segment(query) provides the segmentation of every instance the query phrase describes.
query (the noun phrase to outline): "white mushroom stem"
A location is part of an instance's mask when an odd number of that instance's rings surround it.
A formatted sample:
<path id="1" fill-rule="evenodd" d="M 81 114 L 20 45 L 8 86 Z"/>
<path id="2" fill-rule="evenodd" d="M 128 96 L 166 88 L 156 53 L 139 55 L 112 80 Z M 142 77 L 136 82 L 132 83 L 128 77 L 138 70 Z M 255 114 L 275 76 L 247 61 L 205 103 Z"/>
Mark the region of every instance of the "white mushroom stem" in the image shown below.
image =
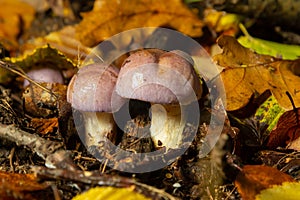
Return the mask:
<path id="1" fill-rule="evenodd" d="M 89 147 L 92 145 L 98 145 L 101 141 L 105 142 L 109 139 L 110 141 L 114 143 L 116 138 L 116 126 L 114 122 L 113 115 L 112 113 L 98 112 L 81 112 L 83 116 L 84 120 L 85 130 L 85 138 L 86 146 Z"/>
<path id="2" fill-rule="evenodd" d="M 182 142 L 183 136 L 183 132 L 186 122 L 185 116 L 181 113 L 181 109 L 179 104 L 175 105 L 169 105 L 155 104 L 151 106 L 151 123 L 150 130 L 152 139 L 156 147 L 161 147 L 165 146 L 167 150 L 170 148 L 174 149 L 179 148 Z"/>

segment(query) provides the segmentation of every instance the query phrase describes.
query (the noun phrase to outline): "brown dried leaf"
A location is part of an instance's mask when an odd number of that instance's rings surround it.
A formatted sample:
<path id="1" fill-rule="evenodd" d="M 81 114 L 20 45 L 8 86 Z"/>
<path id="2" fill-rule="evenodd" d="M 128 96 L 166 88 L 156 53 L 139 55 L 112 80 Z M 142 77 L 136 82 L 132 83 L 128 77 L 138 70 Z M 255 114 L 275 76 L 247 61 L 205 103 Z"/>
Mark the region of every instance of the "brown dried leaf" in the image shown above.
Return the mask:
<path id="1" fill-rule="evenodd" d="M 180 0 L 171 0 L 166 3 L 162 3 L 161 1 L 153 0 L 96 0 L 92 12 L 83 13 L 83 19 L 77 27 L 77 36 L 82 43 L 88 46 L 93 46 L 107 38 L 126 30 L 143 27 L 152 27 L 167 26 L 175 29 L 192 37 L 197 37 L 202 35 L 202 30 L 203 24 L 195 13 L 191 10 Z"/>
<path id="2" fill-rule="evenodd" d="M 255 199 L 255 196 L 261 192 L 263 190 L 271 187 L 275 185 L 280 185 L 284 182 L 295 182 L 295 180 L 290 176 L 272 167 L 260 165 L 245 165 L 242 170 L 238 175 L 235 181 L 235 184 L 237 188 L 243 199 L 244 200 L 251 200 Z"/>
<path id="3" fill-rule="evenodd" d="M 267 146 L 272 149 L 274 149 L 280 146 L 281 147 L 285 147 L 289 144 L 290 144 L 289 148 L 293 149 L 297 149 L 300 150 L 300 146 L 298 143 L 297 139 L 299 138 L 300 134 L 300 124 L 296 124 L 300 121 L 300 108 L 297 109 L 298 115 L 298 116 L 294 110 L 288 111 L 283 114 L 279 119 L 277 125 L 275 129 L 271 131 L 268 141 Z M 298 120 L 297 119 L 296 117 L 298 117 Z"/>
<path id="4" fill-rule="evenodd" d="M 31 121 L 30 125 L 37 130 L 38 133 L 43 134 L 53 133 L 56 129 L 57 131 L 59 127 L 58 118 L 51 118 L 47 119 L 43 118 L 32 118 Z"/>
<path id="5" fill-rule="evenodd" d="M 300 59 L 294 60 L 285 60 L 277 59 L 273 57 L 265 55 L 260 55 L 242 46 L 231 36 L 222 36 L 218 39 L 218 43 L 223 49 L 223 53 L 215 56 L 214 59 L 218 64 L 225 68 L 221 73 L 221 75 L 226 91 L 227 108 L 226 109 L 230 111 L 237 110 L 245 106 L 249 101 L 252 95 L 257 97 L 267 90 L 270 90 L 281 106 L 287 110 L 291 110 L 293 107 L 286 93 L 287 90 L 291 95 L 297 108 L 300 107 L 300 92 L 299 88 L 300 82 Z"/>
<path id="6" fill-rule="evenodd" d="M 30 174 L 21 174 L 11 173 L 1 172 L 0 170 L 0 195 L 1 199 L 32 199 L 32 196 L 27 192 L 33 192 L 46 189 L 47 187 L 46 185 L 38 183 L 34 175 Z"/>
<path id="7" fill-rule="evenodd" d="M 27 113 L 33 116 L 38 117 L 43 117 L 60 116 L 62 112 L 66 112 L 65 111 L 64 109 L 68 109 L 69 105 L 66 100 L 66 93 L 67 87 L 68 86 L 57 83 L 40 83 L 40 85 L 46 88 L 51 91 L 46 91 L 42 88 L 34 84 L 30 84 L 25 90 L 23 94 L 24 103 L 24 107 Z"/>

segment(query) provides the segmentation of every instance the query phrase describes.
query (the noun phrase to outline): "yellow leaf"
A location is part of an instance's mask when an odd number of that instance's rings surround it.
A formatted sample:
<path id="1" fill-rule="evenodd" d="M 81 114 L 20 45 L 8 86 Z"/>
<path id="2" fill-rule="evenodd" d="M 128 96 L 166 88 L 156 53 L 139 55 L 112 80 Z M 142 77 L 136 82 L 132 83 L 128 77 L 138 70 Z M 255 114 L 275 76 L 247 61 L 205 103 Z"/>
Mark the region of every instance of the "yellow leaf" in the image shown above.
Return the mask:
<path id="1" fill-rule="evenodd" d="M 173 28 L 192 37 L 197 37 L 202 35 L 202 30 L 203 24 L 198 17 L 196 13 L 191 10 L 180 0 L 171 0 L 166 3 L 155 0 L 96 0 L 92 12 L 83 13 L 83 20 L 77 27 L 76 35 L 82 43 L 88 46 L 92 46 L 110 37 L 123 31 L 135 28 L 148 27 L 154 27 L 165 26 Z"/>
<path id="2" fill-rule="evenodd" d="M 280 185 L 285 182 L 295 182 L 295 181 L 292 177 L 287 174 L 284 173 L 273 167 L 261 165 L 247 165 L 243 166 L 242 171 L 238 173 L 238 174 L 235 181 L 235 185 L 240 193 L 243 200 L 251 200 L 255 199 L 255 196 L 265 189 L 270 188 L 275 185 Z"/>
<path id="3" fill-rule="evenodd" d="M 143 195 L 136 192 L 134 192 L 132 188 L 124 188 L 104 187 L 95 187 L 81 194 L 80 194 L 73 198 L 73 200 L 95 200 L 93 199 L 102 200 L 120 200 L 118 199 L 127 200 L 150 200 L 150 198 L 148 198 Z"/>
<path id="4" fill-rule="evenodd" d="M 264 190 L 259 194 L 256 196 L 256 200 L 271 200 L 275 199 L 286 200 L 299 200 L 300 198 L 300 183 L 289 182 L 285 182 L 281 185 L 277 185 L 270 188 Z"/>
<path id="5" fill-rule="evenodd" d="M 241 20 L 242 20 L 242 16 L 236 14 L 228 13 L 227 13 L 223 11 L 217 11 L 213 9 L 207 8 L 204 13 L 204 20 L 205 22 L 209 27 L 217 32 L 219 32 L 228 31 L 232 29 L 234 34 L 238 32 L 238 25 Z"/>
<path id="6" fill-rule="evenodd" d="M 268 56 L 258 54 L 240 45 L 233 37 L 227 36 L 222 36 L 218 39 L 218 43 L 223 49 L 223 53 L 218 55 L 214 56 L 214 60 L 220 65 L 226 68 L 221 72 L 221 76 L 224 83 L 226 94 L 226 102 L 227 106 L 226 109 L 230 111 L 237 110 L 245 106 L 249 101 L 252 95 L 257 97 L 267 90 L 271 91 L 278 102 L 284 109 L 289 110 L 293 109 L 291 102 L 285 92 L 290 92 L 296 107 L 300 107 L 300 59 L 291 61 L 292 60 L 283 60 Z"/>

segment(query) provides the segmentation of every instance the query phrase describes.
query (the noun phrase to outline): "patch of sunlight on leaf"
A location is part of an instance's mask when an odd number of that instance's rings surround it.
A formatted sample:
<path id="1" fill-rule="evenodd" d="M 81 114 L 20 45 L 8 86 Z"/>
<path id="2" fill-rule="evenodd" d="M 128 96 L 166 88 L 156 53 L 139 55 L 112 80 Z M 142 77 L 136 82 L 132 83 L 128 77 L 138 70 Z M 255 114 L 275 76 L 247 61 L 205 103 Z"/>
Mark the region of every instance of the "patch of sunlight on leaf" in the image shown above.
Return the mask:
<path id="1" fill-rule="evenodd" d="M 118 199 L 127 200 L 150 200 L 150 198 L 148 198 L 143 195 L 133 191 L 133 188 L 123 188 L 105 187 L 96 187 L 88 190 L 88 191 L 78 195 L 73 198 L 73 200 L 120 200 Z"/>
<path id="2" fill-rule="evenodd" d="M 272 200 L 276 199 L 285 200 L 299 200 L 300 198 L 300 183 L 290 182 L 286 182 L 281 185 L 274 186 L 271 188 L 266 189 L 256 196 L 256 200 Z"/>
<path id="3" fill-rule="evenodd" d="M 239 23 L 245 18 L 240 15 L 231 13 L 227 13 L 223 11 L 217 11 L 213 9 L 206 9 L 204 12 L 204 20 L 207 25 L 213 30 L 217 32 L 225 32 L 230 35 L 236 35 L 234 34 L 238 32 L 238 27 Z M 228 30 L 232 30 L 231 32 Z"/>
<path id="4" fill-rule="evenodd" d="M 76 26 L 76 37 L 85 45 L 89 47 L 97 45 L 100 42 L 114 35 L 130 29 L 145 27 L 160 27 L 160 26 L 172 28 L 191 37 L 200 37 L 202 34 L 202 28 L 205 24 L 199 18 L 197 10 L 188 8 L 181 0 L 169 0 L 167 4 L 162 3 L 161 1 L 145 0 L 142 1 L 138 0 L 96 0 L 92 11 L 82 13 L 83 20 Z"/>
<path id="5" fill-rule="evenodd" d="M 266 124 L 267 126 L 267 132 L 269 133 L 273 130 L 277 123 L 279 119 L 279 118 L 285 111 L 279 104 L 274 96 L 272 95 L 258 108 L 255 114 L 255 118 L 262 124 Z"/>

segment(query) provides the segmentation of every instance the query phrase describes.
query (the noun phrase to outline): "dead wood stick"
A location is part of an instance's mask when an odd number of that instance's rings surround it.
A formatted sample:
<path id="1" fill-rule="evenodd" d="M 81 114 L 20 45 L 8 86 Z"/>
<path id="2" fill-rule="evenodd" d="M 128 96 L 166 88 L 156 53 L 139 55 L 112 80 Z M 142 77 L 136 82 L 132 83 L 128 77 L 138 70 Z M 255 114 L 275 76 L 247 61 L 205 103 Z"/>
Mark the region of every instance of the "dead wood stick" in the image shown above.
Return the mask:
<path id="1" fill-rule="evenodd" d="M 153 198 L 155 199 L 176 200 L 179 200 L 170 194 L 162 190 L 146 184 L 138 182 L 138 181 L 132 178 L 123 177 L 115 175 L 106 174 L 102 174 L 98 171 L 84 171 L 76 170 L 72 171 L 61 169 L 51 169 L 44 167 L 33 167 L 33 170 L 38 178 L 42 179 L 65 180 L 86 184 L 90 185 L 107 186 L 122 187 L 126 187 L 135 186 L 137 192 L 148 193 L 157 198 Z"/>
<path id="2" fill-rule="evenodd" d="M 46 164 L 50 165 L 53 167 L 58 167 L 67 168 L 72 170 L 76 169 L 75 164 L 71 160 L 68 152 L 63 149 L 63 143 L 47 140 L 38 136 L 34 134 L 29 133 L 18 128 L 14 124 L 10 125 L 0 124 L 0 138 L 6 139 L 10 141 L 14 142 L 19 146 L 26 146 L 42 158 L 46 160 Z"/>

